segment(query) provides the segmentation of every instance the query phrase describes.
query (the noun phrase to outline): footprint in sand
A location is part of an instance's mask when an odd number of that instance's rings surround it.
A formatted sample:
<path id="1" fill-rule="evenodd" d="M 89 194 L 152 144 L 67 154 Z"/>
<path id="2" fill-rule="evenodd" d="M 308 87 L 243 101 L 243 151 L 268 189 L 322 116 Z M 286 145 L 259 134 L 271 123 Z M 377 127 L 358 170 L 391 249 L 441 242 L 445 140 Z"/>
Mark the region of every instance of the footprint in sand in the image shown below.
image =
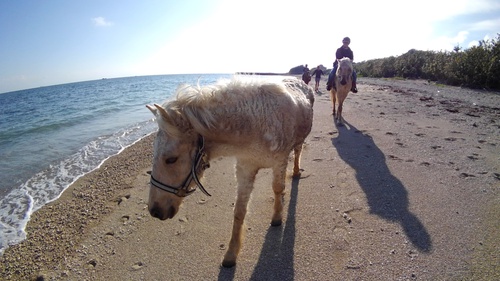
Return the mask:
<path id="1" fill-rule="evenodd" d="M 459 177 L 463 178 L 476 177 L 475 175 L 469 174 L 464 172 L 460 174 Z"/>
<path id="2" fill-rule="evenodd" d="M 139 261 L 139 262 L 134 263 L 131 268 L 132 270 L 136 271 L 141 269 L 144 265 L 143 263 Z"/>
<path id="3" fill-rule="evenodd" d="M 396 156 L 392 155 L 388 155 L 388 158 L 392 160 L 396 160 L 401 161 L 402 159 Z"/>
<path id="4" fill-rule="evenodd" d="M 479 156 L 478 158 L 479 155 L 474 153 L 475 154 L 467 156 L 468 158 L 474 161 L 479 160 Z"/>
<path id="5" fill-rule="evenodd" d="M 348 232 L 346 229 L 337 227 L 333 231 L 333 238 L 332 245 L 333 249 L 332 254 L 333 258 L 332 260 L 334 269 L 336 273 L 343 271 L 349 261 L 350 252 L 350 248 L 348 238 Z"/>
<path id="6" fill-rule="evenodd" d="M 339 171 L 336 176 L 337 186 L 341 187 L 339 188 L 344 188 L 348 187 L 348 174 L 343 171 Z"/>

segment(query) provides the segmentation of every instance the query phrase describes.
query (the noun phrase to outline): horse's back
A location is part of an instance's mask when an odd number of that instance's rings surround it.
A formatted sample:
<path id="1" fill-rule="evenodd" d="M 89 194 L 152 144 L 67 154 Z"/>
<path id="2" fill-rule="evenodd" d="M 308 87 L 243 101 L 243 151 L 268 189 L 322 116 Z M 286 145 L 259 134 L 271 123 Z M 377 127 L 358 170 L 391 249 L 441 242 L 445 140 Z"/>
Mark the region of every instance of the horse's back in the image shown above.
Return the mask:
<path id="1" fill-rule="evenodd" d="M 236 95 L 230 94 L 233 98 L 238 99 L 243 95 L 247 95 L 250 100 L 255 96 L 266 99 L 277 99 L 283 102 L 290 102 L 298 104 L 310 105 L 312 100 L 314 102 L 314 94 L 311 88 L 301 80 L 294 78 L 286 78 L 281 80 L 259 80 L 247 82 L 244 81 L 234 80 L 230 82 L 227 91 L 236 93 Z"/>
<path id="2" fill-rule="evenodd" d="M 276 81 L 269 80 L 247 82 L 235 80 L 231 81 L 225 91 L 228 92 L 226 97 L 231 99 L 233 104 L 241 106 L 244 111 L 251 110 L 257 108 L 265 115 L 271 115 L 276 112 L 280 112 L 285 109 L 283 113 L 287 115 L 293 114 L 304 115 L 312 115 L 312 105 L 314 101 L 314 94 L 311 88 L 302 81 L 294 78 L 290 78 Z"/>
<path id="3" fill-rule="evenodd" d="M 311 88 L 298 79 L 279 79 L 272 78 L 268 80 L 256 79 L 242 79 L 235 78 L 218 84 L 204 87 L 197 87 L 184 88 L 181 93 L 177 93 L 177 99 L 169 106 L 181 109 L 183 115 L 198 133 L 215 138 L 223 137 L 228 140 L 228 145 L 240 148 L 250 146 L 262 150 L 257 153 L 272 153 L 280 151 L 288 151 L 299 143 L 303 142 L 311 130 L 313 115 L 312 107 L 313 93 Z"/>
<path id="4" fill-rule="evenodd" d="M 308 101 L 308 104 L 312 107 L 314 103 L 315 99 L 314 94 L 311 88 L 307 85 L 301 81 L 297 79 L 286 79 L 282 81 L 289 92 L 290 92 L 299 99 L 301 100 L 305 96 Z"/>
<path id="5" fill-rule="evenodd" d="M 254 154 L 259 156 L 258 162 L 262 163 L 267 162 L 271 167 L 275 161 L 282 158 L 286 159 L 290 151 L 303 143 L 309 134 L 312 128 L 314 94 L 311 88 L 302 81 L 297 79 L 287 79 L 274 83 L 264 83 L 260 85 L 255 85 L 258 93 L 258 105 L 260 112 L 259 116 L 252 116 L 253 120 L 249 120 L 248 124 L 257 124 L 251 131 L 258 132 L 252 149 L 260 150 L 260 153 Z M 251 111 L 255 109 L 251 107 Z"/>
<path id="6" fill-rule="evenodd" d="M 267 124 L 261 128 L 269 134 L 273 135 L 273 139 L 281 143 L 293 142 L 293 146 L 304 141 L 312 129 L 314 95 L 312 89 L 300 80 L 294 78 L 292 79 L 285 79 L 278 82 L 264 83 L 260 85 L 254 85 L 258 90 L 258 104 L 262 110 L 262 116 L 254 116 L 256 121 L 260 119 L 261 124 Z"/>

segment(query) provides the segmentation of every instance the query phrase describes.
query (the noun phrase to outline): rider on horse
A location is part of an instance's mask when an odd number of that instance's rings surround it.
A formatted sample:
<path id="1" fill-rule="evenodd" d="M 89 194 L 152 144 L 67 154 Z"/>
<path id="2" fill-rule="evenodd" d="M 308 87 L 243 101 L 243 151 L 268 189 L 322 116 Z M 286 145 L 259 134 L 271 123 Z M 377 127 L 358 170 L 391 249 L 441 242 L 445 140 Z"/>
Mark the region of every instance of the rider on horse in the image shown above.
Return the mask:
<path id="1" fill-rule="evenodd" d="M 329 91 L 332 87 L 335 88 L 335 84 L 334 79 L 338 66 L 338 60 L 343 59 L 341 58 L 347 57 L 351 59 L 352 62 L 353 60 L 353 53 L 349 46 L 350 42 L 350 38 L 349 37 L 345 37 L 342 41 L 343 45 L 339 48 L 337 49 L 336 54 L 336 59 L 334 62 L 333 66 L 333 70 L 330 72 L 327 83 L 327 90 Z M 351 90 L 353 93 L 357 93 L 356 80 L 357 76 L 355 71 L 353 69 L 353 73 L 352 86 Z"/>

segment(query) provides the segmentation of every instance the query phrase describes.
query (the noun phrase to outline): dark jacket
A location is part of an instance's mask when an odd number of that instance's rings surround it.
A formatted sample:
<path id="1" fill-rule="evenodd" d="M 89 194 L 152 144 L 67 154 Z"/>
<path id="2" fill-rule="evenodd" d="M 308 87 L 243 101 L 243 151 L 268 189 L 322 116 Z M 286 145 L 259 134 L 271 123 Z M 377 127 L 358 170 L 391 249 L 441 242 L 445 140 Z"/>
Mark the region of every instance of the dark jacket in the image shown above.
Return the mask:
<path id="1" fill-rule="evenodd" d="M 341 47 L 337 49 L 336 54 L 336 59 L 334 62 L 334 66 L 338 64 L 338 60 L 343 59 L 341 58 L 347 57 L 351 59 L 352 62 L 353 60 L 353 53 L 352 51 L 349 47 L 345 48 L 344 49 L 342 45 Z"/>
<path id="2" fill-rule="evenodd" d="M 313 77 L 315 74 L 316 78 L 321 78 L 321 75 L 325 74 L 324 73 L 320 68 L 316 68 L 314 72 L 312 73 Z"/>

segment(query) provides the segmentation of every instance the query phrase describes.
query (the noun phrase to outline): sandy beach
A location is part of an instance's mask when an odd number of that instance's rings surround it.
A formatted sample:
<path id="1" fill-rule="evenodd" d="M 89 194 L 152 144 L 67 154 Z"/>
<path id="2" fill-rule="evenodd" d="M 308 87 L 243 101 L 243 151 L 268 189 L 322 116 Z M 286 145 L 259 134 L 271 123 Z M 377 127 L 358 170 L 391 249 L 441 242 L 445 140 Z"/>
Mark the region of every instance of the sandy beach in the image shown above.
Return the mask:
<path id="1" fill-rule="evenodd" d="M 312 133 L 307 138 L 302 158 L 303 175 L 300 179 L 287 178 L 284 223 L 279 227 L 270 226 L 273 204 L 270 170 L 263 170 L 258 175 L 246 219 L 246 237 L 235 268 L 220 267 L 230 237 L 235 190 L 234 160 L 230 158 L 212 160 L 203 180 L 211 198 L 198 191 L 186 198 L 177 216 L 171 220 L 161 221 L 150 216 L 147 210 L 149 179 L 147 172 L 151 169 L 153 135 L 148 136 L 107 161 L 98 169 L 79 179 L 57 200 L 34 213 L 27 227 L 28 239 L 8 248 L 1 258 L 0 280 L 354 280 L 500 280 L 500 94 L 440 85 L 421 80 L 392 80 L 359 78 L 357 94 L 350 93 L 344 105 L 345 126 L 336 126 L 331 115 L 331 104 L 323 78 L 316 98 Z"/>

